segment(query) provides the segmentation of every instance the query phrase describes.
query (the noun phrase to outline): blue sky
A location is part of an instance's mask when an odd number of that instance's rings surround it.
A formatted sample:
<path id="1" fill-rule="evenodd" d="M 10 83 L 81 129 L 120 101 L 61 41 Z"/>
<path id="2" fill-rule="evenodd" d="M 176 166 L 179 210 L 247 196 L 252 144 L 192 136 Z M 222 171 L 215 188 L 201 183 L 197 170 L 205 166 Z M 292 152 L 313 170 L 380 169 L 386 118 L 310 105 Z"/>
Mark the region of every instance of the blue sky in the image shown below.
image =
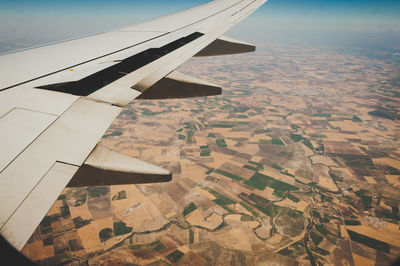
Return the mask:
<path id="1" fill-rule="evenodd" d="M 35 1 L 27 0 L 0 0 L 0 44 L 6 42 L 12 43 L 19 42 L 20 46 L 27 45 L 34 45 L 61 40 L 117 28 L 137 23 L 152 18 L 194 6 L 209 1 L 191 0 L 117 0 L 113 1 L 105 0 L 79 0 L 59 1 L 39 0 Z M 322 34 L 329 32 L 341 33 L 353 31 L 364 32 L 377 32 L 390 35 L 400 35 L 400 0 L 274 0 L 270 0 L 254 14 L 238 25 L 230 33 L 235 37 L 242 37 L 263 41 L 262 36 L 273 36 L 277 38 L 284 36 L 295 35 L 304 36 L 304 32 L 318 31 Z"/>

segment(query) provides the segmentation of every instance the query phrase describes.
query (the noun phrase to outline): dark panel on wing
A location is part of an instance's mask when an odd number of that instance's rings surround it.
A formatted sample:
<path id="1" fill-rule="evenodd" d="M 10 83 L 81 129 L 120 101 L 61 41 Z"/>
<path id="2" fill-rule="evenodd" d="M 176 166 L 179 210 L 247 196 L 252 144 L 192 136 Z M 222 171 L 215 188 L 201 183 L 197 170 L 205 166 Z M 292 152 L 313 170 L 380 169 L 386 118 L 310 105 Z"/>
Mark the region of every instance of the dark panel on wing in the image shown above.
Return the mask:
<path id="1" fill-rule="evenodd" d="M 111 170 L 102 169 L 88 165 L 82 165 L 79 169 L 66 187 L 100 186 L 111 185 L 143 184 L 150 183 L 167 182 L 172 180 L 172 174 L 165 174 L 167 175 L 159 174 L 143 173 L 127 172 Z"/>
<path id="2" fill-rule="evenodd" d="M 152 48 L 127 58 L 116 64 L 82 79 L 78 81 L 63 83 L 53 84 L 37 87 L 37 88 L 72 94 L 80 96 L 86 96 L 132 72 L 154 61 L 191 42 L 204 35 L 203 33 L 195 32 L 185 37 L 181 38 L 159 48 Z"/>

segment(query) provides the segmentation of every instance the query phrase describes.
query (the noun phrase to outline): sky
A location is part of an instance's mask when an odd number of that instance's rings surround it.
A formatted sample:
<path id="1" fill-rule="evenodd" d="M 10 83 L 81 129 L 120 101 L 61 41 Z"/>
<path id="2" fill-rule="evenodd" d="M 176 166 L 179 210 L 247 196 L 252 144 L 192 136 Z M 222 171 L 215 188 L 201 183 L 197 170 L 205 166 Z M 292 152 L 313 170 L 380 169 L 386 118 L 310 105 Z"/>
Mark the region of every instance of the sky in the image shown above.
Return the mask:
<path id="1" fill-rule="evenodd" d="M 170 13 L 208 2 L 199 0 L 95 0 L 71 0 L 67 1 L 41 0 L 0 0 L 0 52 L 9 49 L 20 48 L 68 39 L 127 26 Z M 400 34 L 400 0 L 269 0 L 265 5 L 244 21 L 235 26 L 229 33 L 232 37 L 249 39 L 258 42 L 269 42 L 275 40 L 290 42 L 303 39 L 312 40 L 330 40 L 351 38 L 368 33 L 379 34 L 375 36 L 397 38 Z"/>

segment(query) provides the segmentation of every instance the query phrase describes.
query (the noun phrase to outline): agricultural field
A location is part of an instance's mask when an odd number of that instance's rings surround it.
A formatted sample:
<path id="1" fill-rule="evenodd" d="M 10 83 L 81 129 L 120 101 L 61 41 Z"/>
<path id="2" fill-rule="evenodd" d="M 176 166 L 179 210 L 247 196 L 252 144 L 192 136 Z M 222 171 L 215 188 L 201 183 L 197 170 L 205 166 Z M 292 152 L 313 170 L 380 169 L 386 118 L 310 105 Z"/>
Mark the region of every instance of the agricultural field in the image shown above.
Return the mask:
<path id="1" fill-rule="evenodd" d="M 195 260 L 200 265 L 225 265 L 228 260 L 234 265 L 249 265 L 273 263 L 287 265 L 388 265 L 400 256 L 400 192 L 400 125 L 397 114 L 400 109 L 400 83 L 393 59 L 372 58 L 334 49 L 316 49 L 309 47 L 279 47 L 266 45 L 253 54 L 212 58 L 197 58 L 183 65 L 179 71 L 221 85 L 224 93 L 219 96 L 157 101 L 135 101 L 128 105 L 100 141 L 111 149 L 167 169 L 173 173 L 173 180 L 169 183 L 75 188 L 65 188 L 24 248 L 22 253 L 41 264 L 136 265 L 188 265 Z"/>

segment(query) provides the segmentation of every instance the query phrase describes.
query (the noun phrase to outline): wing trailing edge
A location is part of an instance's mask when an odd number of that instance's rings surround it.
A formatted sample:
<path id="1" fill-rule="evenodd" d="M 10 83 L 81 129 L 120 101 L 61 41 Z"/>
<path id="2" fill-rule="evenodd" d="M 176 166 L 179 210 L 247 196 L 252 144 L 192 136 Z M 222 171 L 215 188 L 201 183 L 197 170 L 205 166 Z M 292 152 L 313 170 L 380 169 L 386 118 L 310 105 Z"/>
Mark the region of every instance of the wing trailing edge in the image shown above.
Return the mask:
<path id="1" fill-rule="evenodd" d="M 167 170 L 135 158 L 112 151 L 103 145 L 99 143 L 86 160 L 84 164 L 77 171 L 67 186 L 68 187 L 97 186 L 112 185 L 135 184 L 162 182 L 166 182 L 172 180 L 172 174 Z"/>
<path id="2" fill-rule="evenodd" d="M 173 71 L 168 75 L 149 88 L 144 93 L 140 95 L 137 99 L 162 99 L 183 98 L 198 97 L 205 96 L 220 95 L 222 90 L 220 86 L 197 78 L 186 75 L 177 71 Z"/>
<path id="3" fill-rule="evenodd" d="M 221 37 L 215 40 L 194 56 L 196 57 L 215 56 L 223 55 L 238 54 L 252 52 L 253 52 L 257 49 L 254 45 L 244 42 L 230 38 L 225 36 L 221 36 Z"/>

